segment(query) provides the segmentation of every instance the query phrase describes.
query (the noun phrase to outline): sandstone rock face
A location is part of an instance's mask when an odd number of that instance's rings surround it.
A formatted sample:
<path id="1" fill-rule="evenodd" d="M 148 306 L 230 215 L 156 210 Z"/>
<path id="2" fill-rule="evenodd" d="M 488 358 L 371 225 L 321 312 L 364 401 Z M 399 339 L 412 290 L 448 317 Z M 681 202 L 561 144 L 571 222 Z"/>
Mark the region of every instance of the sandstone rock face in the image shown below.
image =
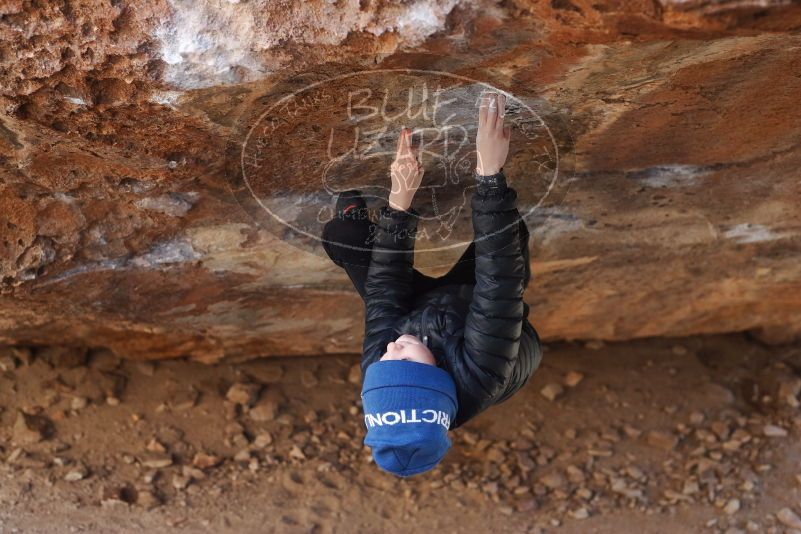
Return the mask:
<path id="1" fill-rule="evenodd" d="M 441 188 L 418 195 L 430 234 L 417 245 L 420 271 L 442 275 L 472 238 L 462 178 L 469 165 L 472 100 L 487 87 L 509 92 L 515 129 L 506 175 L 518 192 L 531 235 L 533 282 L 526 295 L 532 322 L 545 339 L 613 339 L 754 329 L 779 342 L 801 332 L 801 40 L 801 7 L 784 2 L 601 2 L 517 0 L 500 4 L 459 0 L 329 2 L 199 1 L 33 3 L 17 0 L 0 8 L 0 342 L 108 347 L 120 356 L 144 359 L 190 356 L 201 361 L 361 351 L 363 306 L 345 273 L 324 254 L 318 235 L 338 190 L 355 186 L 370 190 L 369 206 L 378 207 L 388 183 L 386 153 L 346 149 L 354 134 L 385 150 L 403 123 L 449 135 L 432 138 L 425 179 Z M 435 94 L 446 97 L 449 123 L 403 111 L 435 101 Z M 389 112 L 362 120 L 379 102 Z"/>

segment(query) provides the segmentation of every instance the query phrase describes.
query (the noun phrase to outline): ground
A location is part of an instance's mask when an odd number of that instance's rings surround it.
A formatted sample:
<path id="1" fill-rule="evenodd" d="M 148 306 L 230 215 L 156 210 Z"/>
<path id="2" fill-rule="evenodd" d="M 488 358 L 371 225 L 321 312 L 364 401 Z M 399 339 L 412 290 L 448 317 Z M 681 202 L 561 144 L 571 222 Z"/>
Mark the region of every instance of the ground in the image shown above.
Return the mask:
<path id="1" fill-rule="evenodd" d="M 65 348 L 6 348 L 0 355 L 0 533 L 113 532 L 424 532 L 549 532 L 570 533 L 793 532 L 801 527 L 801 413 L 798 408 L 801 346 L 766 346 L 738 333 L 724 336 L 642 340 L 615 344 L 554 343 L 547 348 L 542 366 L 520 393 L 451 433 L 453 448 L 437 470 L 404 480 L 378 470 L 361 444 L 364 434 L 359 398 L 357 356 L 292 357 L 213 365 L 177 360 L 148 363 L 119 360 L 107 351 L 88 352 Z"/>

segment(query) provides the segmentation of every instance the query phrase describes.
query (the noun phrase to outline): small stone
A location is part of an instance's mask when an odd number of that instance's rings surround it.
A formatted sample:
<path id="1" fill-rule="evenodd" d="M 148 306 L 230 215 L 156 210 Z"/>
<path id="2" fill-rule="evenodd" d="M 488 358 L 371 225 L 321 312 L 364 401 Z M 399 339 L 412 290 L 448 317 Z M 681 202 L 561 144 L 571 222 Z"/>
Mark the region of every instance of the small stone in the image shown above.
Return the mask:
<path id="1" fill-rule="evenodd" d="M 355 363 L 350 369 L 348 375 L 348 382 L 358 385 L 361 382 L 362 376 L 361 368 L 359 363 Z"/>
<path id="2" fill-rule="evenodd" d="M 142 466 L 150 468 L 158 469 L 167 467 L 173 464 L 173 460 L 171 456 L 167 454 L 154 454 L 147 457 L 141 462 Z"/>
<path id="3" fill-rule="evenodd" d="M 635 439 L 639 437 L 642 433 L 642 431 L 628 424 L 623 426 L 623 432 L 630 438 Z"/>
<path id="4" fill-rule="evenodd" d="M 794 511 L 789 508 L 782 508 L 776 515 L 777 519 L 784 525 L 791 528 L 801 530 L 801 519 Z"/>
<path id="5" fill-rule="evenodd" d="M 569 512 L 569 515 L 575 519 L 581 520 L 586 519 L 590 516 L 589 511 L 585 508 L 583 507 L 576 510 Z"/>
<path id="6" fill-rule="evenodd" d="M 550 383 L 545 386 L 540 391 L 541 395 L 547 399 L 552 402 L 564 393 L 564 389 L 563 386 L 557 383 Z"/>
<path id="7" fill-rule="evenodd" d="M 278 411 L 278 404 L 274 399 L 266 398 L 259 401 L 257 405 L 252 408 L 248 414 L 250 418 L 257 422 L 265 422 L 274 420 Z"/>
<path id="8" fill-rule="evenodd" d="M 605 345 L 603 341 L 599 340 L 591 340 L 587 342 L 586 342 L 584 346 L 588 349 L 591 350 L 598 350 L 603 349 Z"/>
<path id="9" fill-rule="evenodd" d="M 261 386 L 257 384 L 247 383 L 236 383 L 230 387 L 226 395 L 226 399 L 237 404 L 251 406 L 256 400 L 261 388 Z"/>
<path id="10" fill-rule="evenodd" d="M 680 345 L 675 345 L 672 347 L 672 351 L 674 355 L 681 356 L 687 354 L 687 350 L 684 346 Z"/>
<path id="11" fill-rule="evenodd" d="M 192 462 L 193 466 L 201 469 L 205 469 L 217 466 L 221 463 L 222 459 L 221 457 L 200 452 L 197 452 L 193 458 Z"/>
<path id="12" fill-rule="evenodd" d="M 583 482 L 586 478 L 584 473 L 581 469 L 574 465 L 568 465 L 565 470 L 570 481 L 577 484 Z"/>
<path id="13" fill-rule="evenodd" d="M 87 469 L 83 466 L 77 466 L 69 471 L 65 476 L 63 480 L 70 482 L 74 482 L 82 480 L 86 477 L 88 473 Z"/>
<path id="14" fill-rule="evenodd" d="M 698 425 L 702 423 L 705 419 L 705 415 L 703 413 L 698 411 L 695 411 L 690 414 L 690 418 L 689 419 L 691 424 L 696 425 Z"/>
<path id="15" fill-rule="evenodd" d="M 556 472 L 552 472 L 539 478 L 539 482 L 550 489 L 556 489 L 561 488 L 565 486 L 567 482 L 564 477 L 560 473 Z"/>
<path id="16" fill-rule="evenodd" d="M 166 447 L 159 441 L 155 438 L 152 438 L 145 447 L 147 451 L 158 453 L 166 453 Z"/>
<path id="17" fill-rule="evenodd" d="M 652 431 L 647 434 L 646 440 L 649 445 L 667 451 L 669 451 L 675 448 L 678 442 L 678 438 L 674 435 L 670 433 L 661 431 Z"/>
<path id="18" fill-rule="evenodd" d="M 248 462 L 251 457 L 251 453 L 250 449 L 246 448 L 236 453 L 233 459 L 238 462 Z"/>
<path id="19" fill-rule="evenodd" d="M 170 393 L 170 404 L 175 412 L 183 412 L 189 410 L 195 406 L 199 400 L 200 394 L 195 388 L 191 386 L 180 388 L 176 391 Z"/>
<path id="20" fill-rule="evenodd" d="M 292 445 L 292 446 L 289 453 L 289 457 L 295 459 L 301 460 L 305 460 L 306 456 L 302 451 L 297 445 Z"/>
<path id="21" fill-rule="evenodd" d="M 788 435 L 788 431 L 781 427 L 776 425 L 768 424 L 763 427 L 763 432 L 766 437 L 785 437 Z"/>
<path id="22" fill-rule="evenodd" d="M 9 355 L 0 355 L 0 371 L 5 372 L 12 371 L 16 369 L 17 363 L 13 357 Z"/>
<path id="23" fill-rule="evenodd" d="M 263 432 L 258 434 L 253 442 L 253 446 L 258 449 L 262 449 L 270 445 L 273 441 L 272 435 L 267 432 Z"/>
<path id="24" fill-rule="evenodd" d="M 188 486 L 191 481 L 190 477 L 183 475 L 174 475 L 172 481 L 172 485 L 175 489 L 180 490 L 184 489 Z"/>
<path id="25" fill-rule="evenodd" d="M 729 515 L 733 515 L 740 510 L 740 500 L 735 498 L 728 501 L 724 508 L 725 513 Z"/>
<path id="26" fill-rule="evenodd" d="M 583 380 L 584 376 L 582 373 L 575 371 L 569 371 L 565 376 L 563 381 L 566 386 L 571 388 L 575 387 Z"/>
<path id="27" fill-rule="evenodd" d="M 87 397 L 77 396 L 72 398 L 70 405 L 71 409 L 77 411 L 84 409 L 88 403 Z"/>
<path id="28" fill-rule="evenodd" d="M 182 474 L 187 477 L 191 478 L 193 480 L 202 480 L 206 478 L 205 473 L 200 469 L 190 466 L 186 465 L 182 467 Z"/>
<path id="29" fill-rule="evenodd" d="M 784 377 L 780 380 L 777 396 L 781 401 L 790 406 L 795 408 L 799 407 L 799 401 L 798 397 L 801 392 L 801 378 L 795 377 Z"/>
<path id="30" fill-rule="evenodd" d="M 158 497 L 152 491 L 148 490 L 140 490 L 137 495 L 136 504 L 139 506 L 149 510 L 150 509 L 154 508 L 160 504 Z"/>

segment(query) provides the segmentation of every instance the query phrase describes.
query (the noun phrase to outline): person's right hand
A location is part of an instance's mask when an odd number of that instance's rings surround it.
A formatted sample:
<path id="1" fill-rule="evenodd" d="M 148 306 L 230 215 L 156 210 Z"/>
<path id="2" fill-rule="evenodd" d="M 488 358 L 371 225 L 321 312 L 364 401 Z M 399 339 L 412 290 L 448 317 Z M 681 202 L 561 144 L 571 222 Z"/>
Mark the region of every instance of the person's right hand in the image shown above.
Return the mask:
<path id="1" fill-rule="evenodd" d="M 392 188 L 388 198 L 389 206 L 397 210 L 403 211 L 408 210 L 420 185 L 424 171 L 420 158 L 419 150 L 412 148 L 412 128 L 403 127 L 400 135 L 395 159 L 391 165 L 391 176 Z"/>
<path id="2" fill-rule="evenodd" d="M 504 121 L 506 96 L 496 93 L 490 93 L 483 96 L 479 112 L 479 125 L 476 138 L 477 154 L 476 172 L 480 175 L 487 176 L 498 173 L 505 163 L 509 150 L 511 127 L 504 127 Z"/>

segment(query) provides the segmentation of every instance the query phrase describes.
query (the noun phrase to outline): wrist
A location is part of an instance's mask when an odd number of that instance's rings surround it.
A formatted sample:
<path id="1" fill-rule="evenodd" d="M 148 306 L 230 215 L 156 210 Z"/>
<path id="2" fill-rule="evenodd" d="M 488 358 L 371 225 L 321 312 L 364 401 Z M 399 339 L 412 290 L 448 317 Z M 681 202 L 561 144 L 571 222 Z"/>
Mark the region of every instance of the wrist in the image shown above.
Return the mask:
<path id="1" fill-rule="evenodd" d="M 390 195 L 388 199 L 389 208 L 390 207 L 396 210 L 403 211 L 407 211 L 411 205 L 410 199 L 400 198 Z"/>
<path id="2" fill-rule="evenodd" d="M 493 175 L 482 175 L 476 172 L 475 176 L 477 191 L 481 194 L 487 194 L 491 192 L 500 192 L 505 190 L 508 186 L 505 175 L 503 174 L 502 169 Z"/>
<path id="3" fill-rule="evenodd" d="M 502 169 L 502 167 L 494 167 L 480 168 L 478 166 L 475 170 L 476 176 L 492 176 L 498 174 Z"/>

